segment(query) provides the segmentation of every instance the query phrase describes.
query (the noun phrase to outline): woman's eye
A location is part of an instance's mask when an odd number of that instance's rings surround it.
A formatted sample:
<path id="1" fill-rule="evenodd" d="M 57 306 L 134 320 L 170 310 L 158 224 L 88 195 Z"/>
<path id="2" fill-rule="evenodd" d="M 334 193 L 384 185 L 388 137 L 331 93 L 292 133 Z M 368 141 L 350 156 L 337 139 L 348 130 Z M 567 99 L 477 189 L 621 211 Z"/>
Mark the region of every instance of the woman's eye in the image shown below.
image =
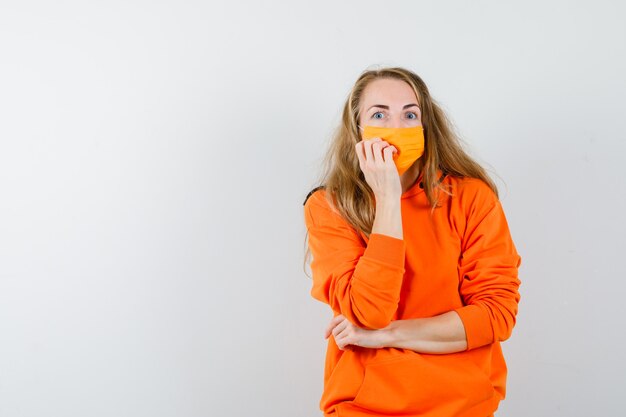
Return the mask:
<path id="1" fill-rule="evenodd" d="M 377 112 L 373 114 L 372 118 L 379 119 L 380 119 L 384 116 L 382 112 Z"/>
<path id="2" fill-rule="evenodd" d="M 411 112 L 407 113 L 407 118 L 412 119 L 417 119 L 417 115 L 415 113 Z"/>

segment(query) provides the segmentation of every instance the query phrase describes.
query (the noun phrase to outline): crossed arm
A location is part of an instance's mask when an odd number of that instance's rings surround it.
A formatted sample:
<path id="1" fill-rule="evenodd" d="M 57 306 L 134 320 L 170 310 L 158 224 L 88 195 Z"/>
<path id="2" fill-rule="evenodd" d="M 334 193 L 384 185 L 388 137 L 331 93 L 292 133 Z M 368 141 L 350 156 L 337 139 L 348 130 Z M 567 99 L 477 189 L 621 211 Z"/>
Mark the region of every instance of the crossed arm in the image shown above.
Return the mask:
<path id="1" fill-rule="evenodd" d="M 326 339 L 332 334 L 338 346 L 343 349 L 350 345 L 374 348 L 391 347 L 409 349 L 422 353 L 437 354 L 444 354 L 467 350 L 467 343 L 464 325 L 459 315 L 453 310 L 440 315 L 427 318 L 420 318 L 391 321 L 389 325 L 382 329 L 368 330 L 357 327 L 341 315 L 334 317 L 327 328 L 325 334 Z"/>
<path id="2" fill-rule="evenodd" d="M 378 233 L 371 233 L 366 246 L 362 245 L 356 232 L 336 214 L 328 214 L 326 208 L 320 207 L 324 199 L 311 197 L 305 209 L 313 207 L 318 211 L 316 216 L 305 210 L 311 251 L 313 255 L 312 269 L 314 278 L 311 293 L 313 297 L 329 305 L 333 311 L 340 314 L 332 319 L 326 331 L 327 339 L 332 334 L 338 346 L 391 347 L 410 349 L 418 352 L 441 354 L 468 350 L 508 339 L 515 323 L 520 296 L 518 290 L 520 283 L 517 272 L 521 260 L 511 239 L 504 213 L 499 202 L 490 194 L 488 201 L 473 202 L 465 220 L 467 230 L 461 240 L 462 253 L 459 262 L 459 293 L 464 306 L 432 317 L 397 320 L 390 320 L 397 307 L 405 272 L 405 240 Z"/>

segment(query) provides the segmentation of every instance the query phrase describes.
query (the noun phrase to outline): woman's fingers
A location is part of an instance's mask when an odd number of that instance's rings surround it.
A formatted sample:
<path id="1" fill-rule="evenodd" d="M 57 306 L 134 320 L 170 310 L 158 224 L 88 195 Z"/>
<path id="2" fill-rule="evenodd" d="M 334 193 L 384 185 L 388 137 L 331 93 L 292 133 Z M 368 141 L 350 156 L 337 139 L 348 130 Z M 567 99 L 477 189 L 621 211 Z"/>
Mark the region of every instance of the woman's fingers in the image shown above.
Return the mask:
<path id="1" fill-rule="evenodd" d="M 354 342 L 354 330 L 355 326 L 346 319 L 336 327 L 337 331 L 335 332 L 334 339 L 338 347 L 343 350 L 353 350 L 352 345 Z"/>
<path id="2" fill-rule="evenodd" d="M 339 334 L 349 325 L 349 321 L 348 320 L 344 318 L 337 326 L 336 325 L 332 332 L 334 336 L 340 335 Z"/>
<path id="3" fill-rule="evenodd" d="M 398 152 L 397 151 L 397 150 L 393 145 L 389 145 L 383 149 L 383 153 L 384 161 L 387 165 L 394 165 L 393 162 L 393 154 Z"/>
<path id="4" fill-rule="evenodd" d="M 393 159 L 393 153 L 397 151 L 395 147 L 380 138 L 374 138 L 360 141 L 356 146 L 357 155 L 359 159 L 359 166 L 364 176 L 366 181 L 376 196 L 399 196 L 401 193 L 401 186 L 398 174 Z"/>
<path id="5" fill-rule="evenodd" d="M 383 150 L 391 146 L 388 142 L 384 141 L 380 138 L 371 138 L 357 143 L 357 155 L 365 161 L 370 161 L 374 163 L 381 163 L 385 161 Z"/>
<path id="6" fill-rule="evenodd" d="M 335 327 L 332 332 L 334 338 L 336 343 L 341 347 L 342 347 L 342 349 L 345 344 L 344 340 L 347 336 L 347 334 L 342 334 L 346 328 L 350 325 L 349 320 L 345 319 Z"/>
<path id="7" fill-rule="evenodd" d="M 381 140 L 380 138 L 372 138 L 374 139 L 370 139 L 363 141 L 364 143 L 366 161 L 374 161 L 374 157 L 372 147 L 373 143 L 374 143 Z"/>
<path id="8" fill-rule="evenodd" d="M 359 164 L 362 171 L 364 168 L 365 160 L 364 141 L 361 141 L 356 144 L 355 148 L 357 156 L 359 160 Z"/>
<path id="9" fill-rule="evenodd" d="M 382 148 L 387 145 L 382 140 L 380 141 L 374 142 L 371 144 L 372 150 L 373 160 L 374 164 L 380 164 L 384 163 L 384 161 L 382 153 Z"/>
<path id="10" fill-rule="evenodd" d="M 334 317 L 330 322 L 324 333 L 325 340 L 332 334 L 335 338 L 339 334 L 348 326 L 349 322 L 344 316 L 340 314 L 340 315 Z"/>
<path id="11" fill-rule="evenodd" d="M 343 321 L 345 317 L 343 315 L 339 314 L 332 319 L 331 320 L 324 333 L 325 338 L 328 338 L 335 327 L 336 326 L 342 321 Z"/>

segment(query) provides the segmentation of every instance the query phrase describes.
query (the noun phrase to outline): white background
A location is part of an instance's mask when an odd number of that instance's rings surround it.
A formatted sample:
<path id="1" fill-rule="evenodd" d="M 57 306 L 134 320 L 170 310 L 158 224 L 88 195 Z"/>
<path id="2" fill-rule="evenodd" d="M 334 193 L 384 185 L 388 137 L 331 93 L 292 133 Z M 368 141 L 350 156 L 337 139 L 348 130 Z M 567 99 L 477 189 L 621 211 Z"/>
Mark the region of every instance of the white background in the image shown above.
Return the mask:
<path id="1" fill-rule="evenodd" d="M 401 65 L 418 72 L 455 123 L 469 150 L 496 178 L 513 237 L 522 258 L 519 315 L 512 337 L 502 344 L 509 369 L 507 395 L 496 416 L 621 416 L 625 382 L 624 283 L 626 184 L 622 161 L 626 155 L 624 5 L 619 1 L 463 2 L 370 1 L 256 2 L 124 1 L 1 2 L 0 13 L 0 416 L 318 416 L 326 342 L 321 335 L 331 316 L 330 308 L 309 296 L 311 283 L 303 271 L 304 239 L 302 201 L 312 186 L 347 93 L 362 70 L 377 65 Z"/>

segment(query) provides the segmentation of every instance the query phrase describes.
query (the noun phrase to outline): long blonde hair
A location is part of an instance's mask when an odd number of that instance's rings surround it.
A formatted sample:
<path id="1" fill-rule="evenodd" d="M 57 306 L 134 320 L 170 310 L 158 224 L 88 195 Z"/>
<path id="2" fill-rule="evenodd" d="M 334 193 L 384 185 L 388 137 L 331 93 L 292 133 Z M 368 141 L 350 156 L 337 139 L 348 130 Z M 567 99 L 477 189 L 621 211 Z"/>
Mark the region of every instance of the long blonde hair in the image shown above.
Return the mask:
<path id="1" fill-rule="evenodd" d="M 445 175 L 477 178 L 482 180 L 498 195 L 497 187 L 482 166 L 471 158 L 464 150 L 460 140 L 442 109 L 431 96 L 425 83 L 418 75 L 409 70 L 399 67 L 391 67 L 364 71 L 356 81 L 344 105 L 341 122 L 334 134 L 329 148 L 323 160 L 324 169 L 316 187 L 308 194 L 307 199 L 317 188 L 324 188 L 327 201 L 360 234 L 370 236 L 375 216 L 375 201 L 373 192 L 360 169 L 355 146 L 361 139 L 357 126 L 360 116 L 360 103 L 363 92 L 369 83 L 376 79 L 389 78 L 401 80 L 407 83 L 415 93 L 421 110 L 425 141 L 424 155 L 417 161 L 425 193 L 431 207 L 431 212 L 437 207 L 440 191 L 450 194 L 436 177 L 438 168 Z M 305 265 L 308 261 L 310 250 L 307 242 L 308 231 L 305 237 Z"/>

